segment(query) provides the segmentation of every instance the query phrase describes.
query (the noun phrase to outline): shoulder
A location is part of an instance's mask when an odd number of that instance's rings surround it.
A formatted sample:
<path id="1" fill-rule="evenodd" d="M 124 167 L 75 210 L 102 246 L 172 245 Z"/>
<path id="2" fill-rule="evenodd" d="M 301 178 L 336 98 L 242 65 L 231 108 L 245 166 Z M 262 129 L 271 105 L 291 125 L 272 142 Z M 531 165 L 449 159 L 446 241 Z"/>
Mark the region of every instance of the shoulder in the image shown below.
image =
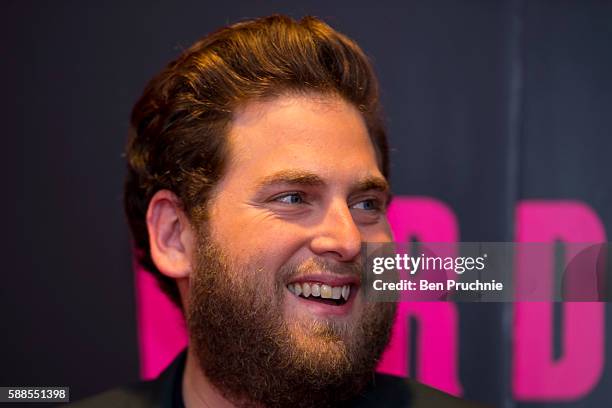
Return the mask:
<path id="1" fill-rule="evenodd" d="M 163 408 L 175 406 L 175 397 L 180 394 L 181 381 L 187 352 L 183 351 L 175 359 L 158 377 L 158 379 L 134 383 L 130 385 L 118 388 L 87 398 L 70 405 L 70 407 L 83 408 L 98 408 L 114 407 L 121 408 L 125 407 L 144 408 Z"/>
<path id="2" fill-rule="evenodd" d="M 412 392 L 412 403 L 411 408 L 430 407 L 436 407 L 440 406 L 462 408 L 486 408 L 490 406 L 462 399 L 456 397 L 421 383 L 408 379 L 407 382 Z"/>
<path id="3" fill-rule="evenodd" d="M 486 406 L 458 398 L 446 393 L 413 380 L 384 374 L 377 373 L 370 388 L 359 400 L 355 407 L 367 407 L 371 406 L 391 408 L 399 408 L 401 407 L 412 408 L 447 407 L 452 408 L 485 408 Z"/>
<path id="4" fill-rule="evenodd" d="M 82 400 L 70 405 L 70 407 L 81 408 L 115 407 L 120 408 L 122 407 L 147 408 L 160 406 L 160 401 L 161 397 L 160 390 L 155 381 L 147 381 L 110 390 L 94 396 Z"/>

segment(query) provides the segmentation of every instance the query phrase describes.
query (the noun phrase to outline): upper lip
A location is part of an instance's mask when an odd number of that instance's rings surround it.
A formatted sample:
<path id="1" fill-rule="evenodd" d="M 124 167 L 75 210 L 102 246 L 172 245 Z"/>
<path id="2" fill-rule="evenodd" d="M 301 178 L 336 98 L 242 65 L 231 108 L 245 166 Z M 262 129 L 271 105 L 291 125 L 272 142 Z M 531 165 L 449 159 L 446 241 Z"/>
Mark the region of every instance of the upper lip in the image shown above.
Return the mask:
<path id="1" fill-rule="evenodd" d="M 295 277 L 290 280 L 289 284 L 296 283 L 316 283 L 325 284 L 331 286 L 336 286 L 353 285 L 358 286 L 360 282 L 360 277 L 352 275 L 319 274 L 309 274 Z"/>

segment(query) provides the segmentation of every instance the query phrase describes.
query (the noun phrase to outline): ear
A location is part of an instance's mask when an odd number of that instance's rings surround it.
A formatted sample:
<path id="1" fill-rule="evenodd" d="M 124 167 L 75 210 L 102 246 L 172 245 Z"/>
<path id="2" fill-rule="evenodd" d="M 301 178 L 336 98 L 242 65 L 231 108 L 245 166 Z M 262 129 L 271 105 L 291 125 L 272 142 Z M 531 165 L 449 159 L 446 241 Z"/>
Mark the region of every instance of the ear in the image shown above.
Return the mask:
<path id="1" fill-rule="evenodd" d="M 169 277 L 177 279 L 188 277 L 192 269 L 194 234 L 190 221 L 182 208 L 181 203 L 177 196 L 169 190 L 161 190 L 156 192 L 149 202 L 146 219 L 149 236 L 150 251 L 153 262 L 161 273 Z"/>

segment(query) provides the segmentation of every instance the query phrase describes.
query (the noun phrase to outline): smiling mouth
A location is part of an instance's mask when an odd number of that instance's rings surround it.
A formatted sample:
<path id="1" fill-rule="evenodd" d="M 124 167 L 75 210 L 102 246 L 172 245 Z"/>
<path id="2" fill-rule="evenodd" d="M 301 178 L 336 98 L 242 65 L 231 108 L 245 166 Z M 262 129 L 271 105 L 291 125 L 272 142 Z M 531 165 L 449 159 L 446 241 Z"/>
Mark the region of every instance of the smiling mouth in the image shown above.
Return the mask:
<path id="1" fill-rule="evenodd" d="M 351 284 L 339 286 L 333 286 L 325 284 L 304 282 L 302 283 L 295 283 L 287 285 L 288 290 L 296 296 L 310 301 L 337 306 L 343 305 L 349 300 L 351 293 Z"/>

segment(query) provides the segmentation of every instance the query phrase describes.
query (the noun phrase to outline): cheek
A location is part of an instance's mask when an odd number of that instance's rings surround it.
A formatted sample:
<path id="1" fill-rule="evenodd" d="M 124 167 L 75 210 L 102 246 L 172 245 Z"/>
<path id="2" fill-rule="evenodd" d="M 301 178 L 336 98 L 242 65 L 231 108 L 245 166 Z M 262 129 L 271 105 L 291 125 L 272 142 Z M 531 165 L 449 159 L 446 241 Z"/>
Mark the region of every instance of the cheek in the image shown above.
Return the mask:
<path id="1" fill-rule="evenodd" d="M 220 219 L 215 223 L 214 234 L 214 239 L 224 248 L 224 252 L 231 258 L 234 263 L 256 275 L 253 279 L 259 279 L 264 276 L 273 282 L 280 268 L 298 257 L 307 250 L 308 237 L 303 229 L 290 224 L 268 223 L 259 221 L 252 218 L 242 220 L 235 218 L 232 222 L 222 223 Z"/>
<path id="2" fill-rule="evenodd" d="M 295 228 L 291 226 L 286 226 L 279 228 L 272 227 L 258 235 L 251 241 L 253 250 L 260 254 L 266 270 L 276 272 L 288 263 L 298 259 L 303 252 L 306 253 L 308 240 L 307 237 L 300 228 Z"/>
<path id="3" fill-rule="evenodd" d="M 294 228 L 290 225 L 277 225 L 263 223 L 241 222 L 228 227 L 220 234 L 223 238 L 224 244 L 234 252 L 237 256 L 244 257 L 247 255 L 259 254 L 266 257 L 281 258 L 295 251 L 307 241 L 304 236 L 300 228 Z"/>

